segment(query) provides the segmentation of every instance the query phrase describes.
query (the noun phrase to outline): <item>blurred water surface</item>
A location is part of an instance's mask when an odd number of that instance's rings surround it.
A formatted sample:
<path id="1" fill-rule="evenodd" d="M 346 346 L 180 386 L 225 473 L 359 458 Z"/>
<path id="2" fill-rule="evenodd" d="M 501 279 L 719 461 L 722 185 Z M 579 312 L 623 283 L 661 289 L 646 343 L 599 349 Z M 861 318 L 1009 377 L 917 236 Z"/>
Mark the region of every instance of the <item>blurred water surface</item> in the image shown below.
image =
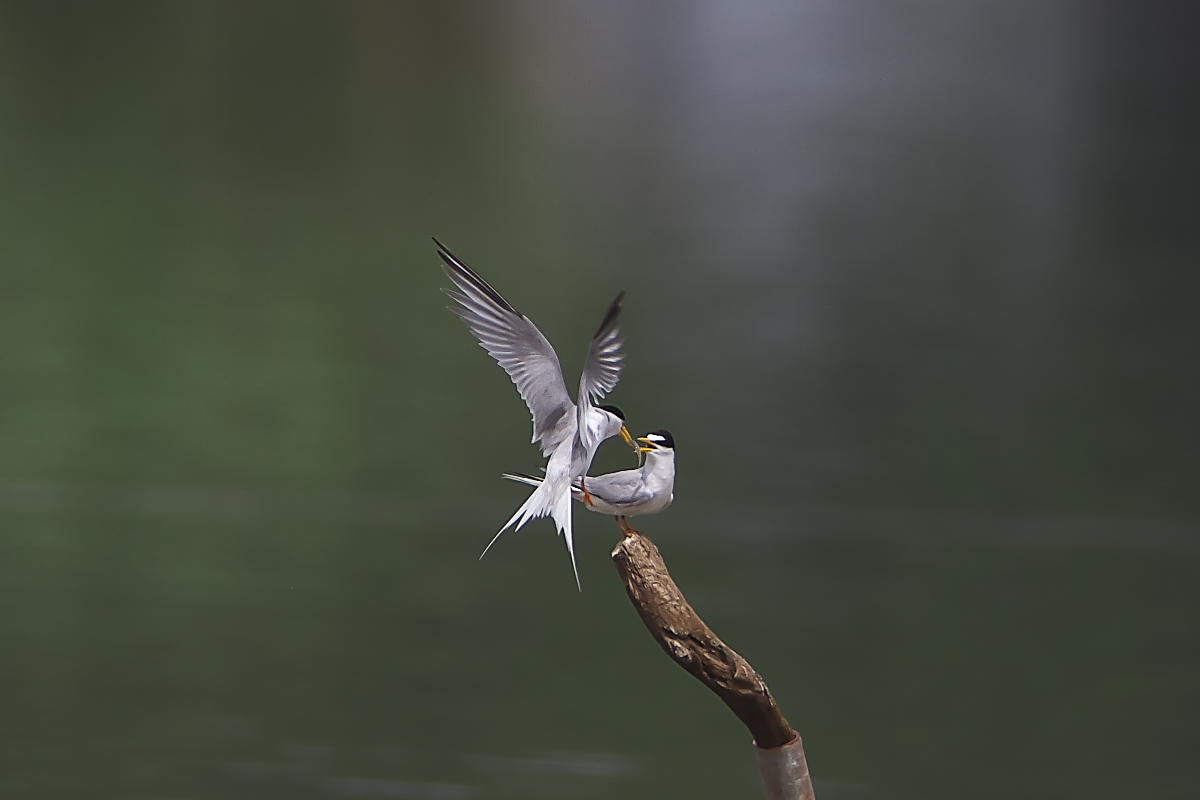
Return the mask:
<path id="1" fill-rule="evenodd" d="M 625 288 L 629 367 L 615 396 L 639 431 L 668 426 L 679 443 L 677 506 L 646 524 L 702 615 L 763 672 L 807 743 L 820 797 L 1190 797 L 1200 667 L 1195 244 L 1190 201 L 1196 133 L 1191 42 L 1171 21 L 1113 4 L 605 4 L 4 4 L 0 9 L 0 672 L 0 794 L 6 797 L 255 798 L 754 797 L 751 752 L 737 720 L 659 654 L 630 609 L 606 559 L 617 529 L 594 514 L 577 522 L 584 593 L 575 593 L 567 558 L 547 524 L 532 525 L 476 564 L 478 551 L 522 497 L 498 472 L 536 467 L 524 410 L 507 380 L 444 309 L 429 234 L 439 235 L 537 321 L 563 354 L 569 383 L 608 298 Z M 596 470 L 624 468 L 629 454 L 611 446 Z"/>

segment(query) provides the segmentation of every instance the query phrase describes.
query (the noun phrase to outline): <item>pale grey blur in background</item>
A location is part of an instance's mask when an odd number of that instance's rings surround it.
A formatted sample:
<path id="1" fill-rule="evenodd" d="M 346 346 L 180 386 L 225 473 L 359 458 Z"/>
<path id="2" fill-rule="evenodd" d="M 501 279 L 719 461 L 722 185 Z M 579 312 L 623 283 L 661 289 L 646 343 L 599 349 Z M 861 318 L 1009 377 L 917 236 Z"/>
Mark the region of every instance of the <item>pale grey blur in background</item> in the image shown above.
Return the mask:
<path id="1" fill-rule="evenodd" d="M 820 798 L 1191 797 L 1200 687 L 1200 500 L 1197 496 L 1196 62 L 1193 27 L 1143 6 L 1089 3 L 530 3 L 2 3 L 0 19 L 0 796 L 16 798 L 716 798 L 757 796 L 750 743 L 735 717 L 659 653 L 630 608 L 608 560 L 617 528 L 596 514 L 577 520 L 583 594 L 549 523 L 533 524 L 477 564 L 477 553 L 524 496 L 497 473 L 537 468 L 525 410 L 506 378 L 447 311 L 429 235 L 438 235 L 530 315 L 562 351 L 569 385 L 607 300 L 626 288 L 627 372 L 614 397 L 639 433 L 666 426 L 678 440 L 677 505 L 644 523 L 702 615 L 761 670 L 804 737 Z M 610 444 L 596 471 L 628 467 L 629 452 Z"/>

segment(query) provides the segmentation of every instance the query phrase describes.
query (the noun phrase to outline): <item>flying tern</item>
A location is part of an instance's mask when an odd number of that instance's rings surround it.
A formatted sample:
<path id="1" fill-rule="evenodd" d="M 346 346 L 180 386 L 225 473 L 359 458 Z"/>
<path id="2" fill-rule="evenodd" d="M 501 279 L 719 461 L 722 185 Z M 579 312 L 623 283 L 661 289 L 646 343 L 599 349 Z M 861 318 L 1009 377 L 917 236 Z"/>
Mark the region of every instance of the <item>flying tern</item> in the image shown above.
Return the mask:
<path id="1" fill-rule="evenodd" d="M 549 458 L 542 481 L 482 551 L 481 559 L 509 526 L 519 529 L 532 519 L 550 515 L 566 542 L 577 585 L 581 586 L 573 548 L 571 496 L 573 483 L 579 479 L 581 492 L 586 496 L 591 487 L 584 477 L 601 442 L 619 433 L 632 448 L 639 449 L 625 424 L 624 414 L 614 405 L 595 405 L 617 386 L 624 360 L 623 341 L 617 322 L 624 293 L 619 293 L 609 306 L 591 340 L 578 387 L 576 403 L 568 393 L 557 354 L 550 343 L 529 318 L 505 299 L 493 286 L 434 237 L 445 271 L 458 290 L 443 290 L 458 304 L 449 308 L 465 322 L 479 343 L 507 372 L 530 411 L 533 423 L 532 442 L 539 443 L 543 456 Z"/>

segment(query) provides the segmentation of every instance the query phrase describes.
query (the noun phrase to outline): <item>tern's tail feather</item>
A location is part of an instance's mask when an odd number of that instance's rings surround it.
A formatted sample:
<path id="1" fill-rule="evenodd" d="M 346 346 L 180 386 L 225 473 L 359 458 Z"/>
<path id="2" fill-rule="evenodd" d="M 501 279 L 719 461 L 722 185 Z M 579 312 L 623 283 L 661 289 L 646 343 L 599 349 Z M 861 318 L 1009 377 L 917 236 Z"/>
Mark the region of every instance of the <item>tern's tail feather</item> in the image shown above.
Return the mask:
<path id="1" fill-rule="evenodd" d="M 529 475 L 522 473 L 502 473 L 501 477 L 511 481 L 536 487 L 541 485 L 544 481 L 543 477 Z M 579 500 L 583 500 L 583 493 L 578 479 L 572 482 L 571 489 L 572 498 Z"/>
<path id="2" fill-rule="evenodd" d="M 534 491 L 501 529 L 486 547 L 480 557 L 482 559 L 499 538 L 502 533 L 515 523 L 515 529 L 519 529 L 529 520 L 544 516 L 552 516 L 559 531 L 564 535 L 578 589 L 582 589 L 573 548 L 573 529 L 572 524 L 571 491 L 553 491 L 554 487 L 545 483 L 544 478 L 515 473 L 503 473 L 502 478 L 537 487 Z"/>
<path id="3" fill-rule="evenodd" d="M 543 482 L 539 486 L 514 513 L 510 519 L 506 522 L 484 549 L 479 558 L 482 559 L 505 531 L 511 527 L 517 531 L 530 520 L 552 514 L 556 501 L 555 494 L 551 491 L 554 487 Z"/>
<path id="4" fill-rule="evenodd" d="M 581 584 L 573 547 L 572 508 L 571 491 L 562 491 L 556 499 L 552 515 L 559 530 L 564 536 L 567 547 L 569 553 L 578 590 L 581 591 Z"/>
<path id="5" fill-rule="evenodd" d="M 543 482 L 543 478 L 536 477 L 520 473 L 502 473 L 501 477 L 512 481 L 532 486 L 539 486 Z"/>

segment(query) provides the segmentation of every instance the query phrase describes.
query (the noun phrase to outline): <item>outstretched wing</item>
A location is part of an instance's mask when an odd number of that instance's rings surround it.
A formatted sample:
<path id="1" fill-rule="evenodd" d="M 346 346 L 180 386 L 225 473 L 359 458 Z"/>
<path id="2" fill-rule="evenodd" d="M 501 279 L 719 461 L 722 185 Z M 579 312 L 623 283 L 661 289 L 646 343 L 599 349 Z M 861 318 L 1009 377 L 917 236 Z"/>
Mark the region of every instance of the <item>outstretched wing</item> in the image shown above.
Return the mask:
<path id="1" fill-rule="evenodd" d="M 593 402 L 601 399 L 614 389 L 619 381 L 624 359 L 623 345 L 624 341 L 617 324 L 624 295 L 621 291 L 612 302 L 591 341 L 579 385 L 577 412 L 577 428 L 580 441 L 590 451 L 596 443 L 592 442 L 585 420 Z"/>
<path id="2" fill-rule="evenodd" d="M 468 326 L 481 345 L 508 374 L 531 412 L 533 423 L 533 442 L 540 442 L 543 454 L 548 456 L 563 439 L 564 417 L 574 411 L 562 374 L 558 357 L 548 340 L 529 319 L 505 299 L 481 276 L 434 238 L 446 272 L 459 291 L 443 290 L 459 305 L 450 307 Z"/>

